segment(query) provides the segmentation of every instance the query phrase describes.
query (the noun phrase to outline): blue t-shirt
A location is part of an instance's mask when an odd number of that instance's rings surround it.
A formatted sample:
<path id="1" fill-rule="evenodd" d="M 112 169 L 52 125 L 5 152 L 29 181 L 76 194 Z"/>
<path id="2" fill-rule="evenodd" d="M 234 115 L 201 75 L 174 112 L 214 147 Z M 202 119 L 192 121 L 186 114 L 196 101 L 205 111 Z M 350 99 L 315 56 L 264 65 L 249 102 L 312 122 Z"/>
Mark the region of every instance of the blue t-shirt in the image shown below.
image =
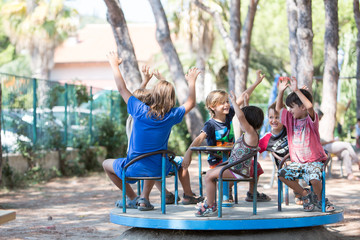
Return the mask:
<path id="1" fill-rule="evenodd" d="M 235 112 L 232 106 L 231 105 L 229 112 L 226 116 L 225 122 L 219 122 L 217 121 L 212 118 L 207 121 L 204 125 L 202 131 L 206 133 L 207 137 L 206 138 L 208 147 L 209 146 L 221 146 L 227 143 L 234 143 L 234 133 L 232 124 L 232 120 L 235 114 Z M 216 156 L 209 154 L 208 158 L 208 162 L 210 166 L 217 165 L 223 159 L 219 158 L 216 158 Z"/>
<path id="2" fill-rule="evenodd" d="M 122 167 L 132 159 L 142 154 L 162 150 L 166 150 L 168 146 L 168 141 L 171 131 L 172 126 L 181 122 L 185 114 L 185 109 L 183 106 L 176 108 L 172 108 L 169 112 L 165 114 L 164 118 L 160 120 L 147 116 L 150 107 L 148 106 L 133 96 L 131 96 L 128 101 L 127 107 L 128 113 L 133 117 L 133 127 L 129 143 L 129 151 L 125 160 L 113 165 L 116 174 L 121 178 Z M 161 154 L 147 157 L 135 163 L 128 168 L 126 172 L 126 176 L 161 176 Z M 171 166 L 168 162 L 167 168 L 167 172 L 169 172 Z"/>

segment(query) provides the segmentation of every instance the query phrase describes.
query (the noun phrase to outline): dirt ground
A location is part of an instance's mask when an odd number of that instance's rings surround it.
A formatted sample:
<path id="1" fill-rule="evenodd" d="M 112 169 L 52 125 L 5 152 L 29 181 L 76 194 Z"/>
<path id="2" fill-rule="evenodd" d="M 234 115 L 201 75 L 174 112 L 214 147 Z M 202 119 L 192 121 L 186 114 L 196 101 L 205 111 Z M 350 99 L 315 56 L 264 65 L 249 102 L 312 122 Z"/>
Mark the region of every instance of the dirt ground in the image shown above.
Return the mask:
<path id="1" fill-rule="evenodd" d="M 15 191 L 0 191 L 0 209 L 16 210 L 16 220 L 0 225 L 0 239 L 109 239 L 170 239 L 213 239 L 224 238 L 233 239 L 241 237 L 245 239 L 254 239 L 258 237 L 266 239 L 277 239 L 281 238 L 302 239 L 308 237 L 312 239 L 360 239 L 360 182 L 351 182 L 344 178 L 340 178 L 340 162 L 334 161 L 332 173 L 333 177 L 327 180 L 327 197 L 337 206 L 344 208 L 345 221 L 338 223 L 319 227 L 278 230 L 256 231 L 223 231 L 219 232 L 209 231 L 180 231 L 131 228 L 114 224 L 109 221 L 109 212 L 114 206 L 115 200 L 120 199 L 122 195 L 103 173 L 94 173 L 86 177 L 58 178 L 47 183 Z M 259 191 L 264 192 L 272 197 L 275 202 L 277 198 L 277 188 L 275 183 L 273 188 L 266 188 L 265 185 L 269 183 L 272 167 L 271 160 L 259 158 L 265 172 L 260 179 Z M 193 163 L 191 169 L 193 191 L 198 192 L 196 187 L 197 177 L 196 171 L 197 164 Z M 244 199 L 246 194 L 247 186 L 239 186 L 240 199 Z M 151 197 L 151 202 L 159 202 L 158 190 L 153 190 Z M 357 166 L 352 166 L 356 176 L 360 176 Z"/>

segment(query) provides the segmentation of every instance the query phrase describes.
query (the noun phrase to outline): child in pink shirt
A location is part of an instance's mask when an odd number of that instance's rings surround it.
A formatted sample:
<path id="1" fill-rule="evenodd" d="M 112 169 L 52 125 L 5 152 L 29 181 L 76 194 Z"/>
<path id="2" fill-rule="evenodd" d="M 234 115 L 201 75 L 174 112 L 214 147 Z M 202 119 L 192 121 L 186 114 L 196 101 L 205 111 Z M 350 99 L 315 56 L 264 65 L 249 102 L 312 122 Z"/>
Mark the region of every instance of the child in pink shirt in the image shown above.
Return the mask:
<path id="1" fill-rule="evenodd" d="M 290 78 L 280 79 L 279 86 L 279 92 L 276 104 L 276 111 L 280 112 L 280 117 L 281 123 L 287 128 L 288 141 L 291 163 L 280 170 L 278 175 L 280 180 L 296 192 L 301 194 L 303 202 L 304 211 L 313 211 L 315 206 L 321 209 L 321 193 L 322 187 L 321 183 L 323 162 L 328 159 L 321 144 L 318 128 L 319 128 L 319 119 L 313 108 L 311 95 L 306 89 L 298 89 L 297 85 L 297 81 L 294 76 L 290 81 Z M 308 183 L 312 185 L 314 192 L 310 192 L 310 190 L 302 188 L 296 180 L 301 177 Z M 283 93 L 288 86 L 293 91 L 286 99 L 286 104 L 289 110 L 283 107 Z M 331 212 L 336 209 L 326 198 L 326 212 Z"/>

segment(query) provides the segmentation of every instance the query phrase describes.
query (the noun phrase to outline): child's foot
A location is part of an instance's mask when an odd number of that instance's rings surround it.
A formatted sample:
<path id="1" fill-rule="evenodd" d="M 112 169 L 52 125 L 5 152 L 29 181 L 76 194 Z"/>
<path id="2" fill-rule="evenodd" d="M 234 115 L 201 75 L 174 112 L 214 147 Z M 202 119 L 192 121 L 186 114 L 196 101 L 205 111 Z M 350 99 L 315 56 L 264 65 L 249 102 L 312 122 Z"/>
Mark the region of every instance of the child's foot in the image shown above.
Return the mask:
<path id="1" fill-rule="evenodd" d="M 166 203 L 167 204 L 174 204 L 175 202 L 175 195 L 172 193 L 170 191 L 168 195 L 167 193 L 165 197 Z M 178 202 L 180 201 L 180 197 L 178 196 L 177 200 Z"/>
<path id="2" fill-rule="evenodd" d="M 325 212 L 332 212 L 336 210 L 334 205 L 327 199 L 329 198 L 325 198 Z M 322 210 L 322 202 L 321 200 L 317 201 L 317 197 L 315 195 L 315 205 L 318 209 Z"/>
<path id="3" fill-rule="evenodd" d="M 199 196 L 197 197 L 193 192 L 192 196 L 190 196 L 183 194 L 183 198 L 182 203 L 183 205 L 196 204 L 202 202 L 204 199 L 204 197 Z"/>
<path id="4" fill-rule="evenodd" d="M 217 207 L 215 202 L 212 207 L 208 206 L 207 202 L 204 202 L 199 208 L 195 214 L 196 217 L 206 217 L 215 216 L 217 212 Z"/>
<path id="5" fill-rule="evenodd" d="M 314 210 L 315 208 L 315 204 L 313 203 L 317 201 L 315 196 L 314 193 L 307 189 L 304 189 L 307 191 L 307 195 L 306 196 L 302 196 L 301 200 L 303 201 L 303 208 L 305 212 L 310 212 Z"/>
<path id="6" fill-rule="evenodd" d="M 266 202 L 271 201 L 271 198 L 267 195 L 263 193 L 261 193 L 261 194 L 257 192 L 257 202 Z M 246 196 L 245 201 L 250 202 L 254 201 L 253 200 L 253 194 L 252 194 L 249 192 L 247 192 L 247 198 Z"/>

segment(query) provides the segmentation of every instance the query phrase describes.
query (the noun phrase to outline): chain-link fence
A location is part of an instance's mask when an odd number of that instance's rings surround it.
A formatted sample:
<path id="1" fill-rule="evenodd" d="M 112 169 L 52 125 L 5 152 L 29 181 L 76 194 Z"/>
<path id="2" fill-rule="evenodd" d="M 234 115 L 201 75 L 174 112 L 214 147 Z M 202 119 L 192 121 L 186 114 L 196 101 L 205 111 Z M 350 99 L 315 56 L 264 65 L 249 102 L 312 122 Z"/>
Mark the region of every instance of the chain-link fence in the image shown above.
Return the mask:
<path id="1" fill-rule="evenodd" d="M 73 84 L 63 84 L 58 82 L 28 78 L 0 73 L 0 77 L 2 90 L 1 133 L 2 144 L 4 153 L 20 151 L 22 144 L 40 149 L 56 149 L 70 147 L 76 147 L 84 141 L 87 141 L 89 145 L 98 144 L 101 137 L 97 130 L 106 120 L 117 124 L 118 125 L 125 125 L 127 115 L 125 103 L 117 91 L 113 91 Z"/>

